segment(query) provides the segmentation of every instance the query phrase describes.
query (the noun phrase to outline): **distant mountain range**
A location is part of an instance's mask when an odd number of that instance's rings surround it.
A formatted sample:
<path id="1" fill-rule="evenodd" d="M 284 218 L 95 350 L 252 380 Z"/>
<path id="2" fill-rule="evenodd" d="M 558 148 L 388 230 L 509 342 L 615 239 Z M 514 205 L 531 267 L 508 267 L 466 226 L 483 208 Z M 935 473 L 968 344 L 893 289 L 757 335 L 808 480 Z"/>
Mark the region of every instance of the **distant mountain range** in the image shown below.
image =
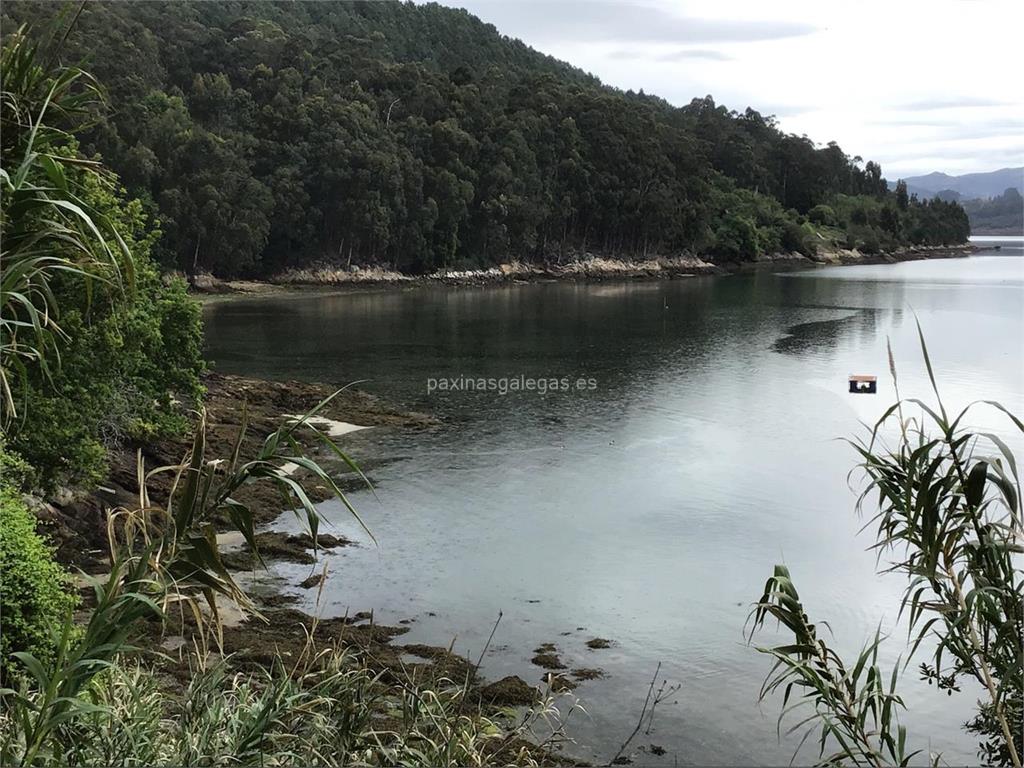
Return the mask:
<path id="1" fill-rule="evenodd" d="M 939 193 L 947 193 L 940 195 L 945 199 L 958 199 L 993 198 L 1002 195 L 1006 189 L 1013 188 L 1024 194 L 1024 167 L 1002 169 L 984 173 L 972 173 L 957 176 L 936 172 L 921 176 L 904 178 L 910 194 L 916 193 L 920 198 L 930 198 Z M 947 192 L 956 192 L 952 196 Z M 896 186 L 893 181 L 890 186 Z"/>

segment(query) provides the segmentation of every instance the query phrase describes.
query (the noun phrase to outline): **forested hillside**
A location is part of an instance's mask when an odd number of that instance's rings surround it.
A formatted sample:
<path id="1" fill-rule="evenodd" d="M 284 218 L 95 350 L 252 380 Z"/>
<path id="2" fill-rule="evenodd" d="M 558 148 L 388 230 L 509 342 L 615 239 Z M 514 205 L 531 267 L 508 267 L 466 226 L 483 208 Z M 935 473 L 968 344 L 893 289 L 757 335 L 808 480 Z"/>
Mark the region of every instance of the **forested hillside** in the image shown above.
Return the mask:
<path id="1" fill-rule="evenodd" d="M 1002 195 L 988 199 L 976 199 L 963 201 L 962 205 L 968 214 L 973 234 L 1008 235 L 1024 235 L 1024 199 L 1016 188 L 1010 187 L 1005 190 Z"/>
<path id="2" fill-rule="evenodd" d="M 35 31 L 66 37 L 59 55 L 64 62 L 85 64 L 107 88 L 110 106 L 82 138 L 81 152 L 102 157 L 160 221 L 163 235 L 155 251 L 166 267 L 228 275 L 265 275 L 312 262 L 379 264 L 416 274 L 444 267 L 485 266 L 509 260 L 563 260 L 584 252 L 629 256 L 693 252 L 736 261 L 775 251 L 812 251 L 824 243 L 878 251 L 909 243 L 961 243 L 969 232 L 965 213 L 957 203 L 908 199 L 905 188 L 890 193 L 879 165 L 848 157 L 835 143 L 819 148 L 811 139 L 782 133 L 771 118 L 751 109 L 734 113 L 707 96 L 679 109 L 650 95 L 616 92 L 594 78 L 510 39 L 462 10 L 398 2 L 262 3 L 95 3 L 69 8 L 57 26 L 60 4 L 10 1 L 2 6 L 5 31 L 27 21 Z"/>

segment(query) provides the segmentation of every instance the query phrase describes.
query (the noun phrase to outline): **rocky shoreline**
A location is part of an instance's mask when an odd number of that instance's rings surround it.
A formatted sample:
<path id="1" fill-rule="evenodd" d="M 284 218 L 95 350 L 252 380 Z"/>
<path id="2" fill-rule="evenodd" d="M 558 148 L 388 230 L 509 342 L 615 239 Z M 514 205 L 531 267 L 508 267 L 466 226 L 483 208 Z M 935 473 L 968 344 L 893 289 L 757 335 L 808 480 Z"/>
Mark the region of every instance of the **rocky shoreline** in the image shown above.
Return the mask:
<path id="1" fill-rule="evenodd" d="M 36 502 L 36 513 L 42 528 L 56 548 L 55 556 L 61 563 L 89 572 L 105 569 L 107 550 L 106 510 L 139 505 L 139 461 L 148 469 L 179 464 L 190 448 L 190 436 L 179 436 L 142 443 L 130 443 L 108 449 L 108 476 L 97 489 L 59 489 L 44 502 Z M 279 428 L 289 415 L 304 414 L 335 392 L 335 386 L 295 381 L 272 381 L 208 372 L 202 377 L 206 392 L 203 405 L 206 415 L 206 442 L 209 456 L 221 458 L 230 457 L 244 417 L 246 428 L 239 455 L 255 455 L 267 436 Z M 439 423 L 432 416 L 403 409 L 371 394 L 353 389 L 344 389 L 317 415 L 324 423 L 349 426 L 427 429 Z M 275 489 L 255 484 L 241 488 L 238 500 L 251 505 L 257 524 L 267 524 L 284 511 L 281 497 Z M 172 477 L 167 473 L 152 477 L 146 488 L 152 503 L 164 503 L 171 487 Z M 310 486 L 315 501 L 328 497 L 328 488 Z"/>
<path id="2" fill-rule="evenodd" d="M 411 628 L 376 624 L 371 610 L 344 617 L 321 618 L 293 607 L 297 599 L 268 583 L 251 595 L 259 615 L 243 616 L 227 604 L 218 608 L 222 625 L 216 655 L 229 660 L 232 671 L 243 674 L 271 669 L 277 659 L 298 659 L 312 641 L 317 647 L 342 649 L 400 698 L 406 680 L 450 682 L 465 688 L 466 703 L 489 717 L 511 708 L 533 706 L 576 685 L 563 675 L 552 675 L 546 687 L 531 685 L 515 675 L 489 682 L 480 676 L 475 664 L 445 647 L 395 642 Z M 54 545 L 56 558 L 69 568 L 100 576 L 108 570 L 107 517 L 110 509 L 139 506 L 138 463 L 141 458 L 147 468 L 179 463 L 191 447 L 185 436 L 111 449 L 109 477 L 94 491 L 63 489 L 45 501 L 34 499 L 40 529 Z M 335 391 L 334 386 L 293 381 L 281 382 L 212 373 L 204 374 L 207 445 L 210 457 L 229 457 L 244 417 L 247 428 L 239 455 L 251 455 L 288 415 L 306 413 Z M 194 648 L 205 647 L 209 640 L 186 612 L 176 612 L 163 623 L 151 622 L 144 627 L 140 645 L 147 660 L 171 689 L 184 693 L 194 668 Z M 363 391 L 343 390 L 318 414 L 327 430 L 376 427 L 418 431 L 436 427 L 439 422 L 427 414 L 406 410 Z M 287 561 L 317 566 L 318 558 L 310 535 L 282 533 L 264 528 L 286 510 L 281 496 L 270 487 L 245 486 L 236 497 L 248 504 L 262 530 L 256 537 L 264 563 Z M 239 578 L 260 566 L 237 532 L 217 535 L 225 566 Z M 500 741 L 508 757 L 525 752 L 542 765 L 586 765 L 516 737 Z M 169 478 L 158 478 L 146 487 L 153 503 L 164 504 L 171 488 Z M 346 538 L 320 533 L 315 544 L 320 551 L 352 545 Z M 331 496 L 326 487 L 303 483 L 314 502 Z M 94 597 L 82 578 L 82 608 L 88 608 Z M 577 681 L 601 675 L 596 670 L 573 670 Z M 323 575 L 318 578 L 303 586 L 312 589 L 320 585 Z M 301 480 L 302 471 L 290 470 Z M 493 756 L 501 763 L 502 751 Z"/>
<path id="3" fill-rule="evenodd" d="M 327 265 L 287 271 L 267 280 L 221 280 L 207 273 L 191 279 L 192 291 L 202 295 L 258 295 L 305 290 L 313 287 L 354 289 L 365 288 L 412 287 L 427 285 L 481 285 L 543 281 L 593 281 L 631 279 L 645 280 L 740 274 L 763 269 L 809 269 L 824 266 L 879 264 L 928 259 L 965 257 L 980 249 L 975 244 L 949 246 L 921 246 L 871 254 L 852 249 L 823 250 L 811 257 L 796 253 L 763 254 L 750 261 L 713 260 L 687 254 L 638 260 L 601 257 L 590 253 L 566 263 L 532 264 L 515 261 L 486 269 L 470 270 L 444 270 L 425 275 L 413 276 L 381 268 L 339 267 Z"/>
<path id="4" fill-rule="evenodd" d="M 215 655 L 228 661 L 232 674 L 260 676 L 280 662 L 289 665 L 309 656 L 310 650 L 344 654 L 355 668 L 366 669 L 386 693 L 377 716 L 382 724 L 395 715 L 388 708 L 409 695 L 411 683 L 420 691 L 454 686 L 461 689 L 467 717 L 471 711 L 498 724 L 512 711 L 541 705 L 562 691 L 554 680 L 546 691 L 512 675 L 490 682 L 481 677 L 476 664 L 444 647 L 399 641 L 410 627 L 377 625 L 371 612 L 332 618 L 317 617 L 291 607 L 292 599 L 274 593 L 254 596 L 259 615 L 241 623 L 225 619 Z M 187 613 L 169 617 L 166 625 L 151 624 L 144 633 L 145 645 L 160 651 L 150 661 L 169 689 L 185 693 L 193 672 L 192 650 L 209 641 Z M 503 737 L 495 741 L 489 764 L 510 764 L 528 754 L 531 764 L 557 766 L 587 766 L 583 762 L 506 731 Z"/>

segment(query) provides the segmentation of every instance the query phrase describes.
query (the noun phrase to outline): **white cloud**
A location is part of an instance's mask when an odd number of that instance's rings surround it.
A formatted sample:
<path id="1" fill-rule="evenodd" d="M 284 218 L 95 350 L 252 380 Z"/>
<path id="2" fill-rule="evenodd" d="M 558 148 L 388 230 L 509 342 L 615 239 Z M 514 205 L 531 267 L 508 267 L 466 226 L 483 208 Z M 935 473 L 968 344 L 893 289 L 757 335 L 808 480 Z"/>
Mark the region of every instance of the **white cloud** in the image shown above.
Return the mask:
<path id="1" fill-rule="evenodd" d="M 509 2 L 468 0 L 461 5 L 497 27 L 502 33 L 532 41 L 549 41 L 557 43 L 565 39 L 567 28 L 575 41 L 606 42 L 650 41 L 674 43 L 748 41 L 797 37 L 815 32 L 815 27 L 803 20 L 787 18 L 775 19 L 761 15 L 726 17 L 688 13 L 682 8 L 650 0 L 639 0 L 627 5 L 617 0 L 513 0 Z"/>
<path id="2" fill-rule="evenodd" d="M 657 94 L 680 106 L 706 94 L 736 110 L 749 106 L 778 116 L 782 129 L 806 135 L 823 144 L 835 139 L 848 154 L 880 159 L 889 178 L 937 170 L 958 173 L 1024 164 L 1024 139 L 1014 128 L 1024 117 L 1024 90 L 1019 74 L 1019 37 L 1024 25 L 1024 4 L 1016 0 L 862 0 L 856 3 L 833 0 L 787 0 L 771 4 L 749 0 L 649 0 L 637 2 L 540 2 L 525 0 L 450 0 L 498 27 L 500 31 L 595 74 L 610 85 Z"/>

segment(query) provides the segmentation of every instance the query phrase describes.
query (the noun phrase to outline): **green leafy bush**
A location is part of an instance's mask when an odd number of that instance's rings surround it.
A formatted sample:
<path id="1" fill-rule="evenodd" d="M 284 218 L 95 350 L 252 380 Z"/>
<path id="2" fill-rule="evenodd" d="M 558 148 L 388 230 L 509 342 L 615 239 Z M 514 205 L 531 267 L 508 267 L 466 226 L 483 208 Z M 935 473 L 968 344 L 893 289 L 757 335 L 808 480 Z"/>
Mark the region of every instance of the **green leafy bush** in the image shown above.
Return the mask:
<path id="1" fill-rule="evenodd" d="M 11 654 L 20 651 L 29 652 L 44 663 L 52 659 L 57 636 L 64 625 L 65 619 L 77 602 L 77 597 L 67 590 L 69 577 L 52 558 L 51 550 L 35 530 L 35 518 L 28 508 L 8 473 L 8 467 L 16 467 L 20 463 L 0 449 L 4 473 L 0 483 L 0 604 L 2 627 L 0 634 L 0 677 L 7 681 L 17 665 Z"/>
<path id="2" fill-rule="evenodd" d="M 739 258 L 752 258 L 759 253 L 758 234 L 754 225 L 749 219 L 733 214 L 729 214 L 715 231 L 715 251 L 724 256 Z"/>
<path id="3" fill-rule="evenodd" d="M 7 448 L 4 436 L 0 432 L 0 484 L 13 490 L 27 492 L 31 489 L 35 475 L 34 469 L 20 456 Z"/>
<path id="4" fill-rule="evenodd" d="M 820 204 L 815 206 L 808 212 L 807 216 L 810 221 L 817 224 L 827 226 L 835 226 L 839 224 L 839 220 L 835 211 L 832 207 L 824 204 Z"/>
<path id="5" fill-rule="evenodd" d="M 62 482 L 90 484 L 103 478 L 106 448 L 129 440 L 184 429 L 186 424 L 176 400 L 192 401 L 201 394 L 200 311 L 180 283 L 164 283 L 150 255 L 160 234 L 143 213 L 141 202 L 127 199 L 116 178 L 97 161 L 81 157 L 75 136 L 102 105 L 101 90 L 91 76 L 75 68 L 56 66 L 56 52 L 41 52 L 22 28 L 5 41 L 2 110 L 0 225 L 4 279 L 0 299 L 3 311 L 0 393 L 4 403 L 0 424 L 9 445 L 39 471 L 36 480 L 45 490 Z"/>
<path id="6" fill-rule="evenodd" d="M 881 250 L 881 239 L 878 231 L 873 227 L 861 224 L 853 224 L 847 229 L 846 246 L 851 249 L 855 248 L 866 254 L 878 254 Z"/>
<path id="7" fill-rule="evenodd" d="M 121 267 L 134 278 L 124 287 L 97 284 L 89 297 L 76 275 L 62 276 L 52 285 L 62 311 L 61 326 L 67 336 L 60 346 L 60 366 L 50 366 L 50 375 L 37 368 L 22 382 L 16 382 L 16 396 L 26 402 L 25 419 L 11 439 L 11 445 L 38 470 L 41 482 L 48 487 L 60 482 L 96 483 L 104 477 L 106 450 L 122 442 L 182 431 L 188 427 L 183 410 L 174 406 L 174 399 L 189 401 L 201 396 L 201 317 L 199 305 L 188 296 L 183 280 L 164 281 L 149 254 L 160 233 L 148 221 L 138 200 L 124 201 L 123 192 L 94 177 L 81 178 L 82 196 L 111 223 L 130 251 L 132 260 Z"/>
<path id="8" fill-rule="evenodd" d="M 807 225 L 802 226 L 794 221 L 786 221 L 781 225 L 780 240 L 781 248 L 788 252 L 796 252 L 806 256 L 815 254 L 814 233 Z"/>

